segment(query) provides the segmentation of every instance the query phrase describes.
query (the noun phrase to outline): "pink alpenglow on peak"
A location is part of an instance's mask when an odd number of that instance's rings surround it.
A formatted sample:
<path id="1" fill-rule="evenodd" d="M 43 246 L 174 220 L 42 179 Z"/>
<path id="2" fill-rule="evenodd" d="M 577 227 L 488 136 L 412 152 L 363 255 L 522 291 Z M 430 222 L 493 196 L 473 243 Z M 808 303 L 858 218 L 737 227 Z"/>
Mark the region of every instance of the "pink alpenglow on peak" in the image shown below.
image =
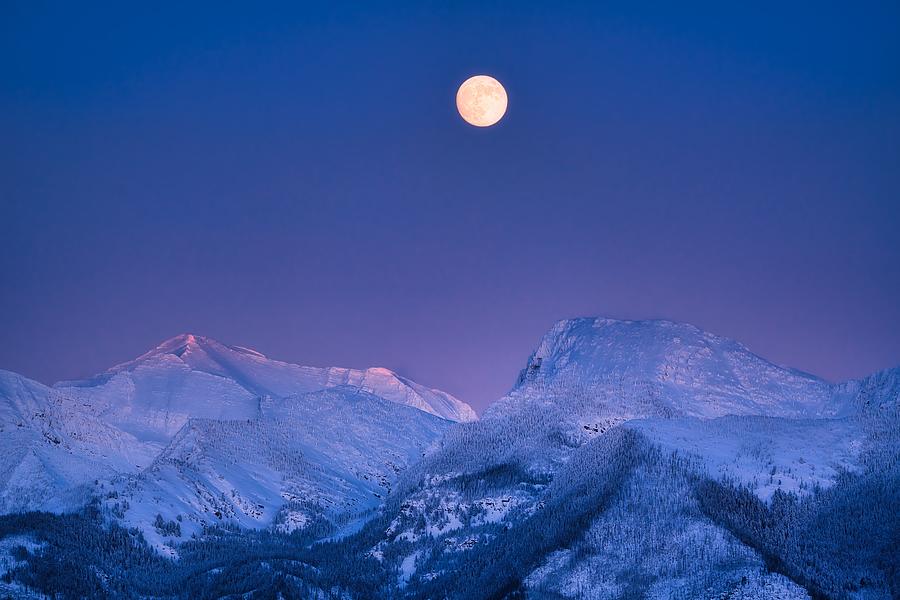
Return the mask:
<path id="1" fill-rule="evenodd" d="M 270 359 L 257 351 L 239 346 L 230 346 L 200 335 L 186 333 L 167 340 L 136 359 L 115 366 L 89 379 L 56 383 L 55 388 L 90 401 L 96 408 L 105 410 L 120 426 L 142 439 L 169 439 L 189 418 L 234 419 L 258 418 L 263 401 L 299 395 L 340 386 L 351 386 L 389 401 L 413 407 L 441 418 L 458 422 L 475 420 L 478 416 L 469 405 L 444 392 L 423 386 L 384 368 L 358 369 L 308 367 Z"/>

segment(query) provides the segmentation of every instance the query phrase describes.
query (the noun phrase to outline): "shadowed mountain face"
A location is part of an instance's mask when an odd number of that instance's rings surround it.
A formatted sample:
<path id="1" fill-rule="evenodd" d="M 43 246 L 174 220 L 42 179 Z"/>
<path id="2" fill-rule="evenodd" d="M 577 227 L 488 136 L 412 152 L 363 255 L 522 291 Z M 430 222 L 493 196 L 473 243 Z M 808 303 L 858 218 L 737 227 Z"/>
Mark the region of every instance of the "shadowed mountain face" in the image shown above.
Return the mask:
<path id="1" fill-rule="evenodd" d="M 105 505 L 126 524 L 144 528 L 147 539 L 160 548 L 202 532 L 204 527 L 229 522 L 248 528 L 274 527 L 278 532 L 291 532 L 323 519 L 337 526 L 368 515 L 389 493 L 398 475 L 421 458 L 427 448 L 444 433 L 451 423 L 423 411 L 386 400 L 354 387 L 341 386 L 265 402 L 258 418 L 237 420 L 189 419 L 163 451 L 135 477 L 111 482 Z M 179 522 L 180 536 L 165 536 L 147 526 L 159 513 L 166 522 Z"/>
<path id="2" fill-rule="evenodd" d="M 862 597 L 889 598 L 893 575 L 873 559 L 844 561 L 831 550 L 842 546 L 862 549 L 873 526 L 872 544 L 885 553 L 900 524 L 893 512 L 900 475 L 899 368 L 838 385 L 767 362 L 736 342 L 672 322 L 579 319 L 559 322 L 544 336 L 510 393 L 487 410 L 482 420 L 450 429 L 437 449 L 404 474 L 378 520 L 359 534 L 387 573 L 400 572 L 395 583 L 406 597 L 484 598 L 508 596 L 569 598 L 674 597 L 808 598 L 867 581 Z M 832 506 L 844 503 L 859 511 L 853 535 L 844 529 Z M 855 494 L 874 488 L 868 504 Z M 769 516 L 766 503 L 779 505 L 781 513 Z"/>

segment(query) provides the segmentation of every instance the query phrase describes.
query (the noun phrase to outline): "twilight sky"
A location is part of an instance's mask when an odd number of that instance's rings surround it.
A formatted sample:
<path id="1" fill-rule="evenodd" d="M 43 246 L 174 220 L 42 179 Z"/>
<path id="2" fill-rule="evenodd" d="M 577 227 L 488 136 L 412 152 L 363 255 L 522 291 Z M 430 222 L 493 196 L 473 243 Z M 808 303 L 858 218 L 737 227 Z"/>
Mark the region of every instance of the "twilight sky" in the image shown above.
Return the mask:
<path id="1" fill-rule="evenodd" d="M 480 409 L 507 391 L 540 336 L 556 319 L 584 315 L 675 319 L 741 340 L 760 355 L 837 381 L 900 364 L 900 6 L 896 2 L 810 3 L 806 7 L 751 3 L 753 7 L 595 5 L 520 1 L 505 3 L 288 3 L 249 8 L 215 3 L 190 9 L 132 4 L 4 2 L 0 10 L 0 366 L 46 382 L 91 374 L 138 355 L 170 336 L 187 331 L 258 349 L 273 358 L 314 365 L 387 366 L 426 384 L 448 390 Z M 456 86 L 476 72 L 492 74 L 506 86 L 510 110 L 498 126 L 483 130 L 466 125 L 454 111 Z"/>

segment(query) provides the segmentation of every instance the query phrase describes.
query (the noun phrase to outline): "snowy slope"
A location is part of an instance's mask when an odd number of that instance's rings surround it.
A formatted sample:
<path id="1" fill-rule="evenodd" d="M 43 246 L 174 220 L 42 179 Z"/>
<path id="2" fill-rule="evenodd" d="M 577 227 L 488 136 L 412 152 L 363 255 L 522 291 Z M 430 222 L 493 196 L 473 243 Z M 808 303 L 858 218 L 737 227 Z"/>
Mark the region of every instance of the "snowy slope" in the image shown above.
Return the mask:
<path id="1" fill-rule="evenodd" d="M 855 419 L 790 419 L 767 417 L 743 417 L 729 416 L 709 420 L 690 418 L 662 419 L 655 418 L 630 421 L 625 426 L 641 432 L 665 449 L 696 457 L 711 476 L 748 485 L 761 499 L 768 500 L 776 490 L 804 494 L 816 486 L 829 487 L 843 470 L 857 470 L 866 439 L 866 429 Z"/>
<path id="2" fill-rule="evenodd" d="M 125 522 L 143 529 L 148 540 L 160 546 L 164 541 L 151 525 L 157 514 L 180 523 L 181 536 L 169 536 L 169 544 L 199 532 L 202 526 L 232 522 L 255 529 L 273 524 L 282 532 L 300 528 L 320 516 L 338 524 L 376 508 L 388 493 L 398 474 L 416 460 L 452 423 L 419 410 L 382 399 L 352 386 L 341 386 L 267 403 L 257 419 L 221 421 L 191 418 L 151 466 L 119 487 L 108 505 L 121 513 Z"/>
<path id="3" fill-rule="evenodd" d="M 84 503 L 94 491 L 94 480 L 108 478 L 122 472 L 132 472 L 150 463 L 156 449 L 140 443 L 135 438 L 98 419 L 82 404 L 58 391 L 13 373 L 0 370 L 0 512 L 27 510 L 68 510 Z"/>

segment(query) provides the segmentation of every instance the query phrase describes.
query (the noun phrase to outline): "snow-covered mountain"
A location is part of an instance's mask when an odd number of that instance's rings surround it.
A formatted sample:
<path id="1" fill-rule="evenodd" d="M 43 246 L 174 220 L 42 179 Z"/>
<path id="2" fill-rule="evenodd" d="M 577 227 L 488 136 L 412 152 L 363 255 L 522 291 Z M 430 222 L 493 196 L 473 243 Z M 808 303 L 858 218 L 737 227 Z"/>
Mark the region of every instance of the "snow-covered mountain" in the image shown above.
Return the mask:
<path id="1" fill-rule="evenodd" d="M 201 336 L 185 334 L 170 339 L 135 360 L 116 366 L 97 376 L 84 380 L 57 383 L 54 387 L 70 396 L 90 401 L 95 412 L 141 439 L 150 440 L 169 439 L 189 418 L 242 419 L 257 417 L 262 399 L 285 397 L 340 386 L 353 386 L 391 401 L 411 406 L 451 421 L 470 421 L 478 418 L 469 405 L 444 392 L 424 387 L 383 368 L 355 369 L 306 367 L 269 359 L 256 351 L 236 346 L 229 346 Z"/>
<path id="2" fill-rule="evenodd" d="M 132 436 L 99 419 L 83 405 L 49 387 L 11 372 L 0 371 L 0 512 L 31 510 L 63 511 L 81 505 L 90 498 L 96 480 L 134 471 L 141 465 L 149 465 L 155 452 L 153 448 L 144 446 Z"/>
<path id="3" fill-rule="evenodd" d="M 385 495 L 398 474 L 416 459 L 454 422 L 476 419 L 472 408 L 448 394 L 422 386 L 383 368 L 363 370 L 303 367 L 269 359 L 254 351 L 187 334 L 170 339 L 138 358 L 86 380 L 57 383 L 53 388 L 9 372 L 0 372 L 0 511 L 73 510 L 98 495 L 118 518 L 145 531 L 161 547 L 162 539 L 153 523 L 157 514 L 184 524 L 183 537 L 198 531 L 200 526 L 230 521 L 245 526 L 297 527 L 317 516 L 336 522 L 368 511 Z"/>
<path id="4" fill-rule="evenodd" d="M 780 533 L 790 540 L 814 534 L 811 522 L 844 545 L 856 542 L 826 505 L 832 488 L 839 503 L 862 486 L 871 491 L 871 505 L 860 513 L 857 527 L 870 527 L 890 512 L 890 492 L 900 484 L 899 368 L 836 386 L 813 376 L 769 363 L 740 344 L 687 325 L 663 321 L 620 321 L 590 318 L 561 321 L 544 336 L 509 394 L 489 408 L 481 420 L 450 429 L 438 448 L 401 477 L 396 493 L 362 535 L 370 545 L 369 553 L 389 572 L 398 569 L 397 585 L 410 597 L 475 598 L 521 592 L 528 596 L 561 598 L 678 597 L 805 598 L 822 590 L 802 578 L 812 568 L 846 569 L 853 586 L 869 581 L 868 598 L 887 598 L 890 588 L 876 564 L 845 566 L 825 553 L 808 556 L 811 540 L 781 551 L 797 562 L 771 573 L 771 552 L 727 519 L 766 514 L 752 502 L 781 502 L 785 491 L 813 499 L 785 523 L 803 530 Z M 883 523 L 887 531 L 900 531 L 896 517 Z M 825 578 L 823 585 L 845 585 Z"/>
<path id="5" fill-rule="evenodd" d="M 580 396 L 603 397 L 609 410 L 619 416 L 683 416 L 714 417 L 729 414 L 747 414 L 798 417 L 833 417 L 847 414 L 849 407 L 832 385 L 812 375 L 776 365 L 754 354 L 740 343 L 705 332 L 691 325 L 664 321 L 624 321 L 601 318 L 581 318 L 558 322 L 544 337 L 519 375 L 516 385 L 508 396 L 489 409 L 496 414 L 531 399 L 546 403 L 567 402 Z"/>
<path id="6" fill-rule="evenodd" d="M 736 342 L 669 321 L 617 321 L 591 318 L 561 321 L 544 336 L 509 393 L 477 420 L 456 400 L 382 370 L 315 369 L 271 361 L 257 353 L 194 336 L 179 336 L 145 355 L 88 380 L 47 387 L 12 374 L 0 373 L 0 501 L 4 510 L 64 509 L 98 496 L 102 514 L 139 529 L 158 551 L 182 557 L 177 563 L 156 564 L 189 596 L 242 596 L 265 588 L 307 597 L 486 598 L 691 598 L 887 600 L 900 594 L 900 394 L 900 367 L 837 385 L 767 361 Z M 156 593 L 157 574 L 123 575 L 119 557 L 100 556 L 84 576 L 102 589 L 115 577 L 120 590 L 140 582 L 146 595 Z M 37 527 L 21 525 L 23 543 L 35 545 Z M 143 547 L 129 533 L 125 544 L 139 556 Z M 202 527 L 233 524 L 258 531 Z"/>
<path id="7" fill-rule="evenodd" d="M 361 517 L 378 506 L 390 491 L 397 476 L 422 457 L 424 451 L 445 432 L 450 422 L 420 410 L 381 398 L 353 386 L 340 386 L 262 403 L 258 418 L 223 420 L 190 418 L 167 447 L 140 474 L 111 484 L 105 504 L 127 524 L 141 528 L 150 542 L 162 549 L 202 531 L 202 527 L 230 522 L 243 527 L 258 528 L 273 525 L 278 531 L 291 532 L 321 519 L 336 525 Z M 177 535 L 152 526 L 157 515 L 179 525 Z"/>

